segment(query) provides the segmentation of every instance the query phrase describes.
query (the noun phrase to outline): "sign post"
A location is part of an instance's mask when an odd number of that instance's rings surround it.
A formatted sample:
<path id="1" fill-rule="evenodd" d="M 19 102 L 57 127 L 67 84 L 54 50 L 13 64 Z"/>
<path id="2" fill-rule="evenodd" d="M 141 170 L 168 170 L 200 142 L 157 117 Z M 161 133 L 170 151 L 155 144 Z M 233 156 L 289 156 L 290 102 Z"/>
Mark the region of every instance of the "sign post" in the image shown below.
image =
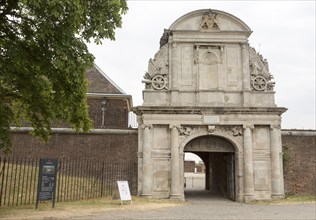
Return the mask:
<path id="1" fill-rule="evenodd" d="M 129 187 L 128 181 L 117 181 L 117 183 L 120 199 L 122 205 L 123 205 L 123 201 L 131 201 L 131 204 L 133 204 L 132 201 L 132 199 Z"/>
<path id="2" fill-rule="evenodd" d="M 37 210 L 39 201 L 53 200 L 52 201 L 52 208 L 54 208 L 55 201 L 56 183 L 57 166 L 58 162 L 57 159 L 40 159 L 40 163 L 38 181 L 38 186 L 36 202 L 36 208 Z"/>

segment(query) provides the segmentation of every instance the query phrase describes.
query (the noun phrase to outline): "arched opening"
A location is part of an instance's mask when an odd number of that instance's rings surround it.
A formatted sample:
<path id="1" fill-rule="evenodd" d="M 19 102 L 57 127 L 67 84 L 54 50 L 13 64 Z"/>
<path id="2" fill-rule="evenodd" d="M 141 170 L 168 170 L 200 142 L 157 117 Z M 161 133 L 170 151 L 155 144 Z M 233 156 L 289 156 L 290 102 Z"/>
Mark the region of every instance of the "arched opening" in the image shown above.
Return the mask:
<path id="1" fill-rule="evenodd" d="M 186 144 L 184 148 L 184 152 L 187 153 L 189 152 L 198 155 L 204 163 L 205 167 L 205 179 L 204 190 L 208 190 L 210 196 L 219 196 L 225 197 L 232 200 L 235 200 L 235 191 L 236 186 L 235 169 L 235 149 L 232 143 L 225 139 L 221 137 L 209 135 L 201 136 L 193 139 Z"/>

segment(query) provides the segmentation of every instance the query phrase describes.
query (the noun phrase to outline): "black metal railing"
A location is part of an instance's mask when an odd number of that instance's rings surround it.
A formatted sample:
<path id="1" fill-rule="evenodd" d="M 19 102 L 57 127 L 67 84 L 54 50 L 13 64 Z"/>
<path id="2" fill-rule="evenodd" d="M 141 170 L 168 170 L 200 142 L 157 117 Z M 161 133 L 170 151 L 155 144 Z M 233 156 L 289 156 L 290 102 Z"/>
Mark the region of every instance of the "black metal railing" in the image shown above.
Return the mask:
<path id="1" fill-rule="evenodd" d="M 116 186 L 116 181 L 123 180 L 128 180 L 132 194 L 136 193 L 137 181 L 137 165 L 134 163 L 121 163 L 101 161 L 82 159 L 73 159 L 63 158 L 58 160 L 58 166 L 56 188 L 56 202 L 73 201 L 85 199 L 104 197 L 111 196 Z M 0 206 L 15 206 L 31 204 L 35 204 L 36 199 L 39 169 L 39 158 L 26 158 L 4 157 L 0 157 Z"/>

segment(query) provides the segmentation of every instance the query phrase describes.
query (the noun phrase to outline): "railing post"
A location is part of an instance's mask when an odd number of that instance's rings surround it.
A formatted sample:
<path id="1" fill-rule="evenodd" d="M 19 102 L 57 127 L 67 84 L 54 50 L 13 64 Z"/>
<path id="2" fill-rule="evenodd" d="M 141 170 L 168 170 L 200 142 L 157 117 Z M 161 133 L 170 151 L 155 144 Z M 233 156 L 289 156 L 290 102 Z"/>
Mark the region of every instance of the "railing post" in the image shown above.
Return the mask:
<path id="1" fill-rule="evenodd" d="M 4 181 L 5 171 L 6 165 L 5 167 L 6 163 L 6 157 L 4 157 L 3 164 L 3 166 L 0 173 L 2 176 L 1 184 L 0 193 L 0 208 L 2 205 L 2 201 L 3 189 Z"/>

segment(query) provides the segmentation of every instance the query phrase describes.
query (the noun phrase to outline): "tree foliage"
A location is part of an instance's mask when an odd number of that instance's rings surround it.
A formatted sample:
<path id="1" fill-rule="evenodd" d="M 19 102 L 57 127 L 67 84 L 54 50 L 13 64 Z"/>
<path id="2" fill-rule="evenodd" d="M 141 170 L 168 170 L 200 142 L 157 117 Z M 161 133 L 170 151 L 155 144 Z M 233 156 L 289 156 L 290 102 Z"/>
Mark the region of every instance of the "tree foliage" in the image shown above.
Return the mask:
<path id="1" fill-rule="evenodd" d="M 11 151 L 10 132 L 10 126 L 19 125 L 21 121 L 30 124 L 34 129 L 33 134 L 47 141 L 51 130 L 51 122 L 57 120 L 62 120 L 68 123 L 77 131 L 88 131 L 93 126 L 88 114 L 88 108 L 86 99 L 87 85 L 85 74 L 87 69 L 92 67 L 94 58 L 87 48 L 86 43 L 93 39 L 95 43 L 100 44 L 102 39 L 115 39 L 115 29 L 121 27 L 123 14 L 127 12 L 127 5 L 125 0 L 0 0 L 0 137 L 0 149 L 6 152 Z"/>

